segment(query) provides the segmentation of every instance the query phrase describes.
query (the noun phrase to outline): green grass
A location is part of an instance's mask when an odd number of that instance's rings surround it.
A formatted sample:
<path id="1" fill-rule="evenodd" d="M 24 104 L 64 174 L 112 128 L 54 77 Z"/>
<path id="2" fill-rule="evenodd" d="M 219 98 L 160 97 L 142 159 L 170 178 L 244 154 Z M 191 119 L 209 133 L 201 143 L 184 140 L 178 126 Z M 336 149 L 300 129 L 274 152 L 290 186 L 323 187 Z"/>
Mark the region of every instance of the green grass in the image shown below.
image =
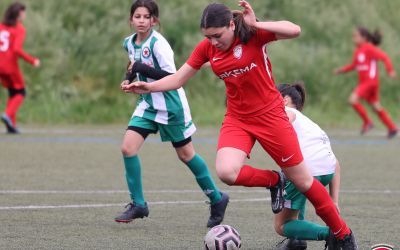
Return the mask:
<path id="1" fill-rule="evenodd" d="M 0 154 L 1 164 L 0 187 L 0 249 L 202 249 L 203 238 L 207 231 L 205 227 L 209 212 L 205 197 L 200 192 L 190 172 L 177 158 L 169 143 L 158 143 L 158 137 L 151 137 L 141 150 L 140 154 L 143 165 L 143 180 L 145 196 L 150 203 L 150 217 L 130 224 L 118 224 L 113 221 L 114 216 L 123 210 L 123 204 L 129 200 L 124 177 L 124 171 L 118 145 L 121 141 L 124 125 L 112 126 L 85 126 L 39 127 L 27 129 L 23 135 L 15 136 L 0 135 Z M 373 244 L 386 243 L 400 247 L 398 206 L 400 199 L 397 172 L 399 165 L 397 157 L 400 140 L 386 141 L 382 133 L 374 132 L 365 137 L 359 138 L 356 131 L 333 130 L 329 131 L 333 144 L 333 148 L 342 166 L 342 180 L 340 204 L 341 213 L 357 236 L 361 249 L 369 249 Z M 243 249 L 272 249 L 282 238 L 275 234 L 273 227 L 273 215 L 268 202 L 264 200 L 243 202 L 244 199 L 266 199 L 270 194 L 262 188 L 229 187 L 217 180 L 217 184 L 221 189 L 230 193 L 231 199 L 224 222 L 238 229 L 242 237 Z M 214 177 L 215 143 L 218 131 L 214 129 L 201 128 L 194 141 L 196 151 L 204 157 Z M 260 147 L 256 146 L 248 163 L 261 168 L 277 169 L 272 161 Z M 87 205 L 106 204 L 97 208 L 9 209 L 4 207 Z M 5 193 L 6 190 L 47 191 L 98 191 L 98 193 L 45 193 L 27 194 Z M 321 222 L 315 215 L 313 207 L 309 206 L 306 217 L 314 221 Z M 309 242 L 309 249 L 323 249 L 323 242 Z M 172 202 L 193 201 L 188 204 L 161 204 L 156 202 Z M 105 189 L 116 193 L 104 193 Z"/>
<path id="2" fill-rule="evenodd" d="M 126 63 L 126 55 L 121 46 L 123 39 L 131 33 L 128 22 L 130 1 L 82 0 L 61 1 L 53 0 L 25 0 L 28 9 L 26 50 L 42 59 L 42 68 L 33 70 L 28 64 L 23 63 L 28 89 L 29 98 L 21 110 L 20 117 L 23 122 L 32 123 L 55 123 L 59 124 L 78 123 L 105 123 L 126 122 L 133 110 L 136 97 L 124 94 L 119 89 L 119 84 L 123 76 Z M 350 62 L 353 49 L 351 38 L 352 29 L 359 24 L 374 28 L 380 28 L 384 35 L 382 47 L 391 57 L 397 70 L 400 62 L 397 49 L 400 39 L 399 16 L 400 2 L 391 0 L 373 1 L 362 0 L 342 1 L 317 0 L 297 1 L 293 0 L 275 1 L 257 1 L 251 1 L 258 16 L 276 20 L 288 19 L 302 26 L 302 36 L 296 40 L 274 43 L 269 49 L 276 82 L 291 82 L 295 80 L 303 80 L 306 84 L 309 97 L 306 112 L 325 125 L 335 126 L 358 126 L 358 120 L 347 104 L 347 98 L 357 81 L 354 73 L 343 76 L 332 76 L 332 69 Z M 175 52 L 177 66 L 182 65 L 202 36 L 198 27 L 201 12 L 209 1 L 204 0 L 194 1 L 174 0 L 176 1 L 159 1 L 162 24 L 161 31 L 170 42 Z M 188 83 L 186 87 L 195 122 L 202 124 L 219 124 L 224 113 L 224 85 L 208 69 Z M 389 80 L 382 71 L 382 86 L 381 91 L 383 103 L 398 122 L 400 111 L 397 107 L 400 100 L 400 94 L 398 81 Z M 1 13 L 12 0 L 5 0 L 0 3 Z M 1 110 L 4 106 L 5 92 L 0 90 Z M 236 8 L 236 1 L 223 1 L 231 7 Z"/>

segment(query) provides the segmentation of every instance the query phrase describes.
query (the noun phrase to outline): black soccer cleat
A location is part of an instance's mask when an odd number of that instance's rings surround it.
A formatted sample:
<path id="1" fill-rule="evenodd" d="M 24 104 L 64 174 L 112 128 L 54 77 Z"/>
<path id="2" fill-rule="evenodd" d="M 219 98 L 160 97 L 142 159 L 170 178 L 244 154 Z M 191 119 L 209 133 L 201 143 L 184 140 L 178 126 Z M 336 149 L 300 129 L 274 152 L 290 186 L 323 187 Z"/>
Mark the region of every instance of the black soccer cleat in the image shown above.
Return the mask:
<path id="1" fill-rule="evenodd" d="M 1 117 L 2 122 L 5 124 L 7 131 L 7 133 L 12 134 L 18 134 L 19 132 L 19 130 L 15 127 L 13 125 L 11 120 L 7 114 L 3 114 Z"/>
<path id="2" fill-rule="evenodd" d="M 326 238 L 325 250 L 340 250 L 339 243 L 332 231 L 330 229 L 329 234 L 329 235 L 327 239 Z"/>
<path id="3" fill-rule="evenodd" d="M 388 133 L 387 138 L 390 139 L 394 138 L 397 134 L 398 133 L 398 129 L 393 129 L 395 130 L 390 130 Z"/>
<path id="4" fill-rule="evenodd" d="M 351 231 L 350 234 L 345 236 L 344 239 L 340 240 L 337 239 L 331 231 L 330 232 L 330 233 L 327 240 L 326 241 L 325 249 L 330 250 L 357 250 L 359 249 L 354 235 Z"/>
<path id="5" fill-rule="evenodd" d="M 214 227 L 214 226 L 218 225 L 223 221 L 225 212 L 228 204 L 229 202 L 229 198 L 228 194 L 221 192 L 221 200 L 214 204 L 215 205 L 210 205 L 210 216 L 207 223 L 207 227 L 210 228 Z"/>
<path id="6" fill-rule="evenodd" d="M 275 172 L 279 175 L 279 179 L 278 183 L 274 186 L 269 188 L 271 196 L 271 204 L 272 210 L 274 214 L 281 212 L 284 206 L 284 190 L 286 182 L 286 178 L 282 171 L 281 172 L 273 171 Z"/>
<path id="7" fill-rule="evenodd" d="M 283 241 L 276 249 L 277 250 L 303 250 L 307 249 L 307 243 L 305 240 L 287 239 L 287 241 Z"/>
<path id="8" fill-rule="evenodd" d="M 140 205 L 138 205 L 134 203 L 130 203 L 126 205 L 125 208 L 129 208 L 127 210 L 120 215 L 115 218 L 115 221 L 121 223 L 128 223 L 135 219 L 140 218 L 148 217 L 149 213 L 149 210 L 146 202 L 144 206 Z"/>
<path id="9" fill-rule="evenodd" d="M 368 124 L 364 124 L 362 127 L 361 132 L 360 130 L 360 135 L 364 135 L 368 132 L 374 128 L 374 124 L 372 123 L 366 123 Z"/>
<path id="10" fill-rule="evenodd" d="M 345 236 L 346 237 L 342 240 L 340 240 L 338 241 L 340 246 L 342 250 L 358 250 L 358 245 L 357 243 L 354 235 L 353 232 L 350 232 L 350 234 Z"/>

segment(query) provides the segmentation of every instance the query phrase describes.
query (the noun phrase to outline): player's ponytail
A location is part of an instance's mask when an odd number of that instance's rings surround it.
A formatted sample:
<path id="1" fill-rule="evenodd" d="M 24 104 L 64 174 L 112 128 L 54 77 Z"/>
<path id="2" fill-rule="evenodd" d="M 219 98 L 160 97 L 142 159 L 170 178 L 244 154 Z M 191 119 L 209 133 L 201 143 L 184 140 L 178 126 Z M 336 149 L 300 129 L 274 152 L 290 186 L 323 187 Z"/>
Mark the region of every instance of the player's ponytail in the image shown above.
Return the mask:
<path id="1" fill-rule="evenodd" d="M 255 28 L 248 25 L 244 20 L 243 16 L 243 12 L 238 10 L 233 10 L 235 11 L 232 11 L 234 23 L 235 23 L 235 36 L 239 38 L 242 43 L 246 44 L 254 34 L 255 34 L 256 30 Z"/>
<path id="2" fill-rule="evenodd" d="M 25 5 L 22 4 L 18 2 L 15 2 L 9 6 L 5 12 L 3 20 L 3 24 L 4 24 L 7 26 L 14 26 L 16 25 L 21 11 L 23 11 L 26 9 Z"/>
<path id="3" fill-rule="evenodd" d="M 255 29 L 247 25 L 244 20 L 242 11 L 231 11 L 228 7 L 223 4 L 217 3 L 212 3 L 207 6 L 204 10 L 201 18 L 200 25 L 202 29 L 212 28 L 229 27 L 232 20 L 235 25 L 235 32 L 234 30 L 235 37 L 238 37 L 242 43 L 246 44 L 255 33 Z"/>
<path id="4" fill-rule="evenodd" d="M 357 28 L 358 31 L 361 35 L 363 37 L 369 42 L 377 46 L 382 42 L 382 35 L 380 31 L 378 29 L 373 32 L 373 33 L 368 30 L 367 28 L 361 26 Z"/>
<path id="5" fill-rule="evenodd" d="M 292 102 L 296 107 L 297 110 L 302 111 L 303 109 L 306 98 L 306 94 L 303 82 L 298 81 L 292 84 L 278 84 L 277 88 L 283 97 L 288 96 L 291 98 Z"/>

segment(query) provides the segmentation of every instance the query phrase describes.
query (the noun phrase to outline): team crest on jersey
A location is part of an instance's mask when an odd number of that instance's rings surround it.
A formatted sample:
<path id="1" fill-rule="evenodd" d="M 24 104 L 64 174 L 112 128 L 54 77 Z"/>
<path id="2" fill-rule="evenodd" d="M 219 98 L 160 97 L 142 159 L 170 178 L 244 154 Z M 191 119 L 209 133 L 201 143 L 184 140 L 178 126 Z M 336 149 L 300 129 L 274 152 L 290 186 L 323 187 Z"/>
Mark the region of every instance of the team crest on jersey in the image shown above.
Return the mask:
<path id="1" fill-rule="evenodd" d="M 149 48 L 148 47 L 144 47 L 142 51 L 142 56 L 145 58 L 149 58 L 151 53 Z"/>
<path id="2" fill-rule="evenodd" d="M 359 62 L 364 62 L 365 60 L 365 54 L 361 53 L 362 54 L 359 54 L 357 59 L 358 59 Z"/>
<path id="3" fill-rule="evenodd" d="M 241 45 L 237 45 L 233 50 L 233 54 L 236 59 L 240 59 L 242 55 L 243 51 L 243 50 Z"/>

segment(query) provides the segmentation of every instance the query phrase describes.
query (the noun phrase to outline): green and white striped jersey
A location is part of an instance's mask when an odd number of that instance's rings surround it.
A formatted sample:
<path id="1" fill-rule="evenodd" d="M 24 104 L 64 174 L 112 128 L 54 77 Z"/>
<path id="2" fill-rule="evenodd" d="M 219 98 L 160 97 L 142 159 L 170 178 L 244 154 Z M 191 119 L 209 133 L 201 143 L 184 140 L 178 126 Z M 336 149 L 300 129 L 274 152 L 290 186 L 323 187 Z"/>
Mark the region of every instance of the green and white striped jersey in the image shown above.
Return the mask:
<path id="1" fill-rule="evenodd" d="M 154 121 L 158 123 L 172 125 L 187 124 L 191 123 L 192 120 L 187 99 L 183 87 L 176 90 L 164 92 L 158 92 L 146 94 L 142 94 L 139 99 L 135 110 L 133 116 L 142 117 Z M 161 34 L 154 30 L 152 30 L 148 38 L 139 45 L 135 44 L 136 33 L 124 39 L 123 46 L 128 53 L 129 59 L 132 61 L 139 61 L 152 67 L 172 73 L 176 72 L 174 60 L 174 54 L 172 49 L 166 39 Z M 155 81 L 138 74 L 138 79 L 147 82 Z"/>

